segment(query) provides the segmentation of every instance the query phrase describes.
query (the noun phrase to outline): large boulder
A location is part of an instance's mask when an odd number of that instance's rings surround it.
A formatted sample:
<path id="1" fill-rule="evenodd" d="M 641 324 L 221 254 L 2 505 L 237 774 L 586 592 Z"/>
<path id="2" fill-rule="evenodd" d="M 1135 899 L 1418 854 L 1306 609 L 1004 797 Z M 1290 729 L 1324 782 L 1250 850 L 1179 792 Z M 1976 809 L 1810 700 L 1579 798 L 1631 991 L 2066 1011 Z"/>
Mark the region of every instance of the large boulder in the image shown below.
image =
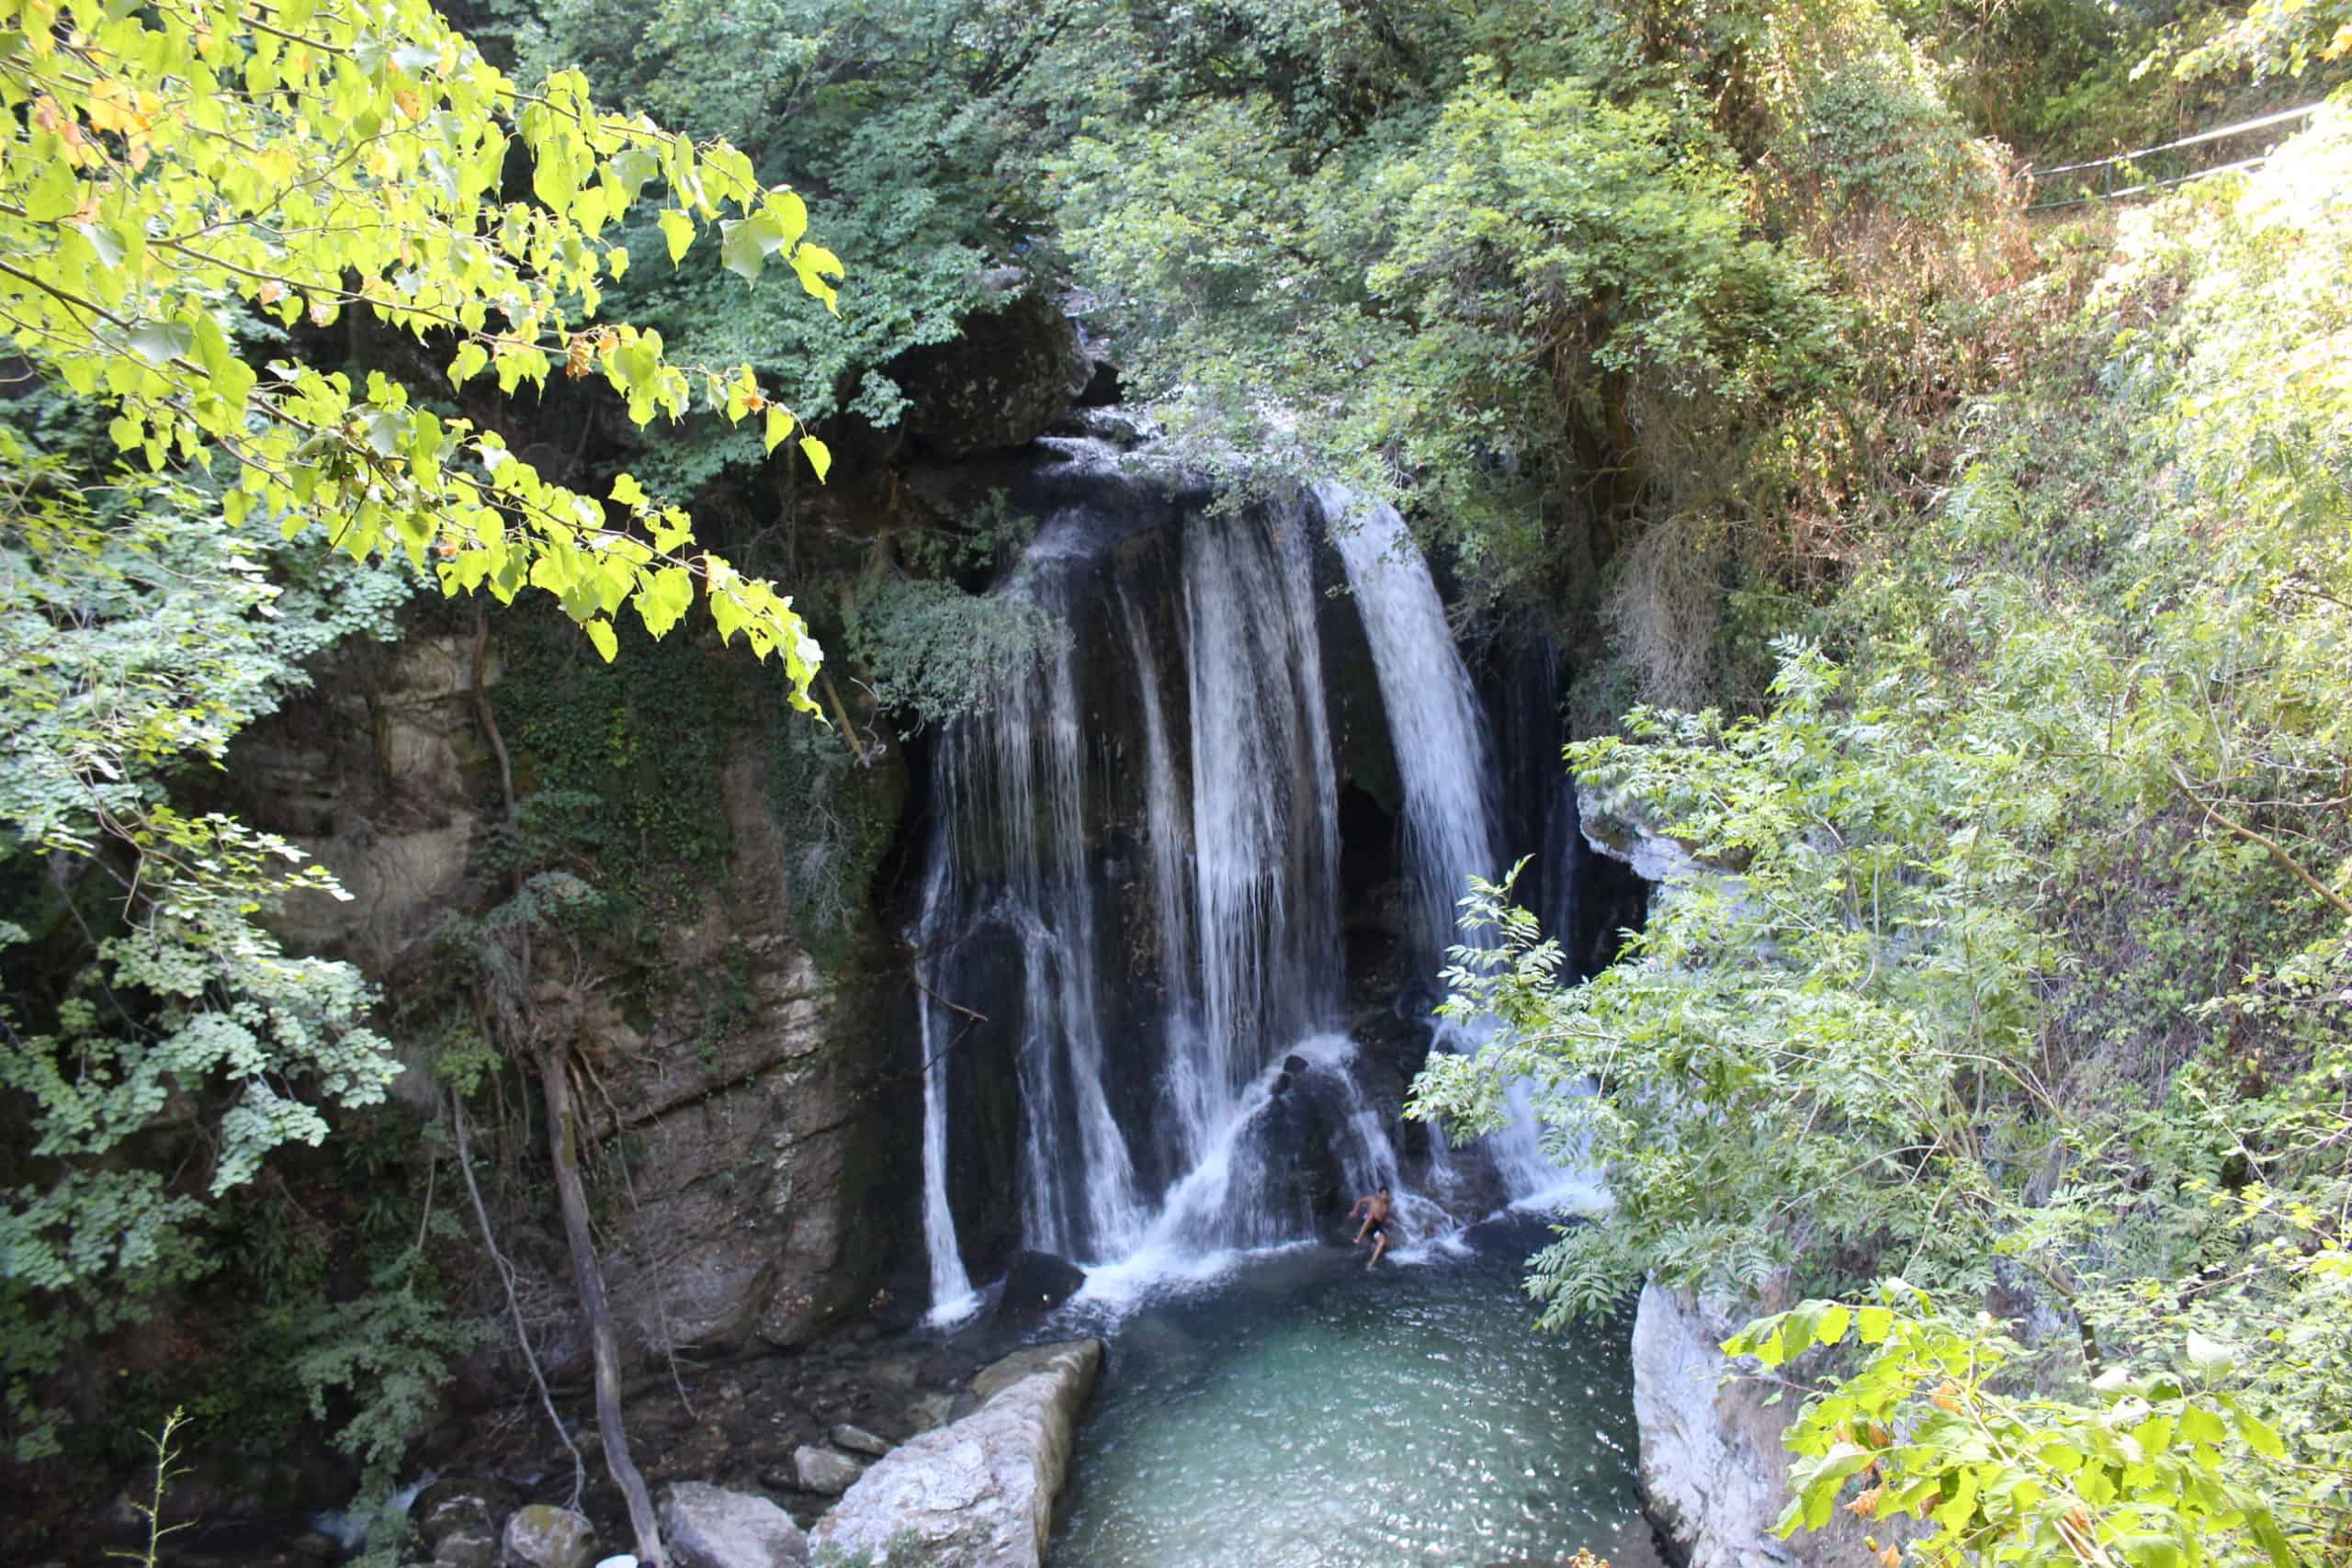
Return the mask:
<path id="1" fill-rule="evenodd" d="M 1790 1457 L 1781 1440 L 1798 1406 L 1792 1400 L 1768 1404 L 1768 1384 L 1725 1377 L 1734 1368 L 1719 1346 L 1752 1316 L 1766 1311 L 1668 1291 L 1651 1282 L 1640 1296 L 1632 1343 L 1634 1412 L 1639 1438 L 1641 1482 L 1649 1514 L 1693 1568 L 1840 1568 L 1868 1560 L 1863 1535 L 1876 1535 L 1881 1547 L 1908 1541 L 1919 1532 L 1903 1519 L 1865 1522 L 1841 1510 L 1829 1526 L 1783 1540 L 1773 1527 L 1789 1498 Z"/>
<path id="2" fill-rule="evenodd" d="M 791 1517 L 771 1500 L 700 1483 L 679 1483 L 665 1489 L 659 1505 L 659 1526 L 679 1568 L 799 1568 L 809 1561 L 808 1539 Z"/>
<path id="3" fill-rule="evenodd" d="M 1017 1318 L 1041 1315 L 1068 1300 L 1084 1285 L 1084 1269 L 1066 1259 L 1045 1252 L 1024 1250 L 1014 1253 L 1008 1261 L 1006 1276 L 997 1310 L 1000 1314 Z"/>
<path id="4" fill-rule="evenodd" d="M 911 350 L 890 363 L 886 372 L 905 389 L 911 404 L 905 425 L 935 457 L 954 458 L 1023 446 L 1041 434 L 1085 391 L 1095 368 L 1073 323 L 1051 297 L 1030 286 L 960 321 L 958 337 L 946 343 Z"/>
<path id="5" fill-rule="evenodd" d="M 817 1553 L 869 1554 L 878 1565 L 917 1561 L 927 1568 L 1039 1568 L 1050 1532 L 1054 1500 L 1069 1472 L 1080 1413 L 1100 1373 L 1105 1354 L 1101 1340 L 1085 1339 L 1030 1350 L 984 1371 L 974 1386 L 985 1401 L 976 1412 L 946 1427 L 916 1437 L 875 1464 L 817 1528 L 810 1540 Z"/>
<path id="6" fill-rule="evenodd" d="M 538 1503 L 518 1509 L 506 1522 L 503 1542 L 505 1560 L 523 1568 L 587 1568 L 595 1559 L 594 1527 L 585 1517 L 571 1509 Z"/>

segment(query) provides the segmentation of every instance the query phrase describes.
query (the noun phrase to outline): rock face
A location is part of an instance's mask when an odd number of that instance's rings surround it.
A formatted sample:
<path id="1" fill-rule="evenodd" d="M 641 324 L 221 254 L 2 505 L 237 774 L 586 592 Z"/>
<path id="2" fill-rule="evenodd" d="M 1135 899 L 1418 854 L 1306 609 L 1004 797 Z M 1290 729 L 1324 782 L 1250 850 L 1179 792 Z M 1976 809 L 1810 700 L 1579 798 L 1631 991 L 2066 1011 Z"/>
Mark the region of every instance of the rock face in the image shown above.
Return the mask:
<path id="1" fill-rule="evenodd" d="M 786 770 L 800 764 L 759 739 L 763 688 L 715 660 L 709 679 L 744 708 L 747 721 L 723 738 L 715 814 L 722 817 L 728 860 L 701 903 L 662 921 L 653 967 L 677 981 L 649 1003 L 599 989 L 582 1007 L 576 1027 L 625 1139 L 631 1187 L 603 1263 L 625 1356 L 651 1362 L 667 1348 L 707 1351 L 800 1344 L 872 1298 L 894 1249 L 890 1228 L 902 1206 L 881 1172 L 911 1160 L 913 1131 L 867 1083 L 884 1070 L 904 1011 L 888 976 L 854 961 L 820 968 L 793 915 L 792 889 L 808 876 L 775 814 Z M 232 773 L 251 782 L 250 819 L 313 851 L 355 896 L 353 903 L 300 895 L 274 922 L 291 950 L 356 959 L 378 976 L 424 968 L 443 911 L 483 897 L 481 803 L 500 791 L 476 708 L 472 637 L 434 636 L 345 653 L 310 695 L 241 737 Z M 881 818 L 895 817 L 906 767 L 894 750 L 860 773 L 857 789 Z M 494 706 L 528 660 L 500 658 L 503 624 L 484 652 L 482 681 Z M 393 1092 L 424 1115 L 439 1115 L 438 1090 L 424 1071 L 397 1077 Z M 538 761 L 511 709 L 506 739 L 525 794 Z M 561 1371 L 585 1355 L 585 1335 L 557 1331 L 547 1348 Z M 562 1300 L 571 1294 L 568 1269 L 546 1281 Z"/>
<path id="2" fill-rule="evenodd" d="M 876 1564 L 920 1563 L 925 1568 L 1039 1568 L 1051 1526 L 1053 1501 L 1069 1470 L 1078 1416 L 1099 1375 L 1105 1355 L 1101 1340 L 1086 1339 L 1029 1350 L 987 1370 L 973 1384 L 981 1408 L 949 1426 L 917 1437 L 877 1462 L 819 1526 L 811 1538 L 816 1552 L 870 1553 Z"/>
<path id="3" fill-rule="evenodd" d="M 912 403 L 906 425 L 934 456 L 950 458 L 1023 446 L 1039 434 L 1085 392 L 1095 368 L 1074 326 L 1054 299 L 1032 287 L 959 322 L 960 336 L 948 343 L 910 351 L 891 363 L 887 372 L 905 389 Z"/>
<path id="4" fill-rule="evenodd" d="M 677 1568 L 799 1568 L 809 1561 L 806 1536 L 787 1513 L 766 1498 L 731 1492 L 701 1483 L 681 1483 L 665 1489 L 659 1505 L 659 1524 Z"/>
<path id="5" fill-rule="evenodd" d="M 290 895 L 272 923 L 291 946 L 305 951 L 342 950 L 376 970 L 420 931 L 432 913 L 460 895 L 478 819 L 464 776 L 487 753 L 473 716 L 471 639 L 445 635 L 410 639 L 388 654 L 370 649 L 364 680 L 322 682 L 321 695 L 298 706 L 298 717 L 258 728 L 238 742 L 236 769 L 270 805 L 269 826 L 292 837 L 334 870 L 351 899 L 344 902 L 319 891 Z M 486 660 L 485 679 L 495 678 L 495 657 Z"/>
<path id="6" fill-rule="evenodd" d="M 584 1517 L 571 1510 L 547 1505 L 529 1505 L 516 1511 L 506 1522 L 503 1551 L 508 1561 L 530 1568 L 586 1568 L 595 1558 L 594 1528 Z"/>
<path id="7" fill-rule="evenodd" d="M 1055 1255 L 1024 1249 L 1012 1255 L 1007 1261 L 1005 1280 L 997 1311 L 1002 1315 L 1016 1317 L 1040 1315 L 1065 1302 L 1083 1285 L 1085 1274 L 1078 1266 Z"/>
<path id="8" fill-rule="evenodd" d="M 1633 1336 L 1634 1403 L 1640 1440 L 1640 1474 L 1650 1516 L 1687 1556 L 1688 1568 L 1838 1568 L 1869 1560 L 1862 1536 L 1874 1533 L 1883 1546 L 1906 1540 L 1916 1532 L 1892 1521 L 1863 1522 L 1840 1510 L 1827 1528 L 1781 1540 L 1772 1528 L 1789 1499 L 1787 1454 L 1781 1437 L 1798 1409 L 1792 1400 L 1767 1405 L 1768 1388 L 1756 1382 L 1721 1381 L 1731 1365 L 1718 1346 L 1756 1313 L 1652 1285 L 1641 1294 Z"/>

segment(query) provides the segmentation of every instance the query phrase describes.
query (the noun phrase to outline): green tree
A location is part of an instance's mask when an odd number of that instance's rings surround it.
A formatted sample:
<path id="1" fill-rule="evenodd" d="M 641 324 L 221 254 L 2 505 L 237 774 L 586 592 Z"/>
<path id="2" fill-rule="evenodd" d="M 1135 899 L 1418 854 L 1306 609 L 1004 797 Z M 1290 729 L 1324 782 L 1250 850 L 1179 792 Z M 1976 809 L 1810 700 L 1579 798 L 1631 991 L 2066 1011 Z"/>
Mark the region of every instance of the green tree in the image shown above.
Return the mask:
<path id="1" fill-rule="evenodd" d="M 1618 966 L 1571 990 L 1555 986 L 1557 950 L 1494 889 L 1481 893 L 1460 1004 L 1511 1025 L 1487 1057 L 1433 1059 L 1419 1088 L 1421 1111 L 1492 1122 L 1507 1076 L 1530 1080 L 1559 1147 L 1607 1167 L 1617 1207 L 1537 1257 L 1532 1284 L 1553 1323 L 1607 1307 L 1633 1285 L 1870 1296 L 1873 1281 L 1899 1276 L 1957 1314 L 1895 1293 L 1926 1325 L 1824 1371 L 1792 1439 L 1807 1458 L 1792 1527 L 1819 1523 L 1849 1483 L 1864 1510 L 1926 1506 L 1941 1527 L 1928 1558 L 2059 1563 L 2327 1559 L 2352 1534 L 2345 1221 L 2352 1192 L 2352 837 L 2343 807 L 2352 768 L 2352 564 L 2345 250 L 2352 136 L 2334 108 L 2249 179 L 2220 179 L 2146 211 L 2121 229 L 2081 312 L 2053 326 L 2007 397 L 1973 411 L 1973 461 L 1818 615 L 1823 640 L 1783 639 L 1768 705 L 1751 715 L 1634 709 L 1618 733 L 1567 748 L 1589 805 L 1672 840 L 1689 858 Z M 1734 1342 L 1775 1365 L 1827 1335 L 1820 1302 Z M 1981 1304 L 2038 1325 L 2030 1346 L 1967 1322 Z M 1900 1435 L 1857 1443 L 1864 1420 Z"/>
<path id="2" fill-rule="evenodd" d="M 86 1 L 12 0 L 1 15 L 0 84 L 12 134 L 0 180 L 0 321 L 17 350 L 66 386 L 116 405 L 115 441 L 148 462 L 226 460 L 220 506 L 232 525 L 254 512 L 293 531 L 314 527 L 356 558 L 400 550 L 452 592 L 487 588 L 503 603 L 527 586 L 556 595 L 608 660 L 616 647 L 609 619 L 628 604 L 657 637 L 678 623 L 700 590 L 723 635 L 783 659 L 800 705 L 820 655 L 784 596 L 695 547 L 689 519 L 624 476 L 600 499 L 548 483 L 471 418 L 441 416 L 389 377 L 353 381 L 288 358 L 256 371 L 233 343 L 246 311 L 323 329 L 355 308 L 446 350 L 453 389 L 488 375 L 504 394 L 562 372 L 605 378 L 639 423 L 684 414 L 697 398 L 732 422 L 758 414 L 770 450 L 793 432 L 792 414 L 765 398 L 748 367 L 690 370 L 669 363 L 659 333 L 594 321 L 605 285 L 628 265 L 605 231 L 657 180 L 666 194 L 660 222 L 673 263 L 713 228 L 728 269 L 752 280 L 776 256 L 830 309 L 840 263 L 808 237 L 805 204 L 790 189 L 762 186 L 743 153 L 596 109 L 576 71 L 521 90 L 420 0 L 167 5 L 129 13 Z M 526 159 L 530 198 L 503 197 L 511 155 Z M 799 447 L 821 479 L 830 457 L 806 435 Z"/>
<path id="3" fill-rule="evenodd" d="M 499 400 L 553 375 L 601 378 L 640 425 L 699 404 L 758 429 L 772 453 L 797 427 L 750 371 L 673 365 L 657 333 L 596 320 L 604 288 L 628 266 L 612 225 L 652 188 L 670 261 L 711 238 L 728 271 L 750 282 L 776 258 L 830 310 L 841 270 L 790 189 L 759 183 L 744 153 L 596 109 L 575 71 L 522 89 L 419 0 L 236 0 L 138 7 L 11 0 L 0 11 L 0 99 L 9 113 L 0 178 L 0 334 L 51 389 L 104 406 L 105 443 L 132 467 L 102 479 L 102 452 L 51 450 L 0 428 L 1 863 L 11 899 L 0 1088 L 28 1134 L 0 1168 L 0 1323 L 12 1437 L 20 1458 L 53 1450 L 57 1429 L 39 1393 L 74 1335 L 134 1317 L 153 1291 L 207 1270 L 199 1233 L 213 1204 L 285 1143 L 322 1141 L 330 1111 L 379 1100 L 398 1065 L 365 1019 L 373 998 L 354 968 L 286 954 L 256 917 L 288 893 L 338 891 L 293 845 L 183 803 L 242 728 L 306 680 L 302 660 L 352 633 L 383 634 L 413 573 L 506 603 L 527 588 L 551 595 L 608 660 L 625 609 L 661 637 L 702 601 L 719 635 L 782 662 L 789 701 L 807 711 L 820 653 L 786 597 L 695 544 L 689 518 L 623 473 L 600 498 L 545 481 L 496 433 Z M 447 363 L 447 392 L 318 368 L 322 334 L 353 310 L 411 336 Z M 80 428 L 74 408 L 48 391 L 15 410 L 45 440 Z M 795 449 L 821 480 L 831 456 L 806 434 Z"/>

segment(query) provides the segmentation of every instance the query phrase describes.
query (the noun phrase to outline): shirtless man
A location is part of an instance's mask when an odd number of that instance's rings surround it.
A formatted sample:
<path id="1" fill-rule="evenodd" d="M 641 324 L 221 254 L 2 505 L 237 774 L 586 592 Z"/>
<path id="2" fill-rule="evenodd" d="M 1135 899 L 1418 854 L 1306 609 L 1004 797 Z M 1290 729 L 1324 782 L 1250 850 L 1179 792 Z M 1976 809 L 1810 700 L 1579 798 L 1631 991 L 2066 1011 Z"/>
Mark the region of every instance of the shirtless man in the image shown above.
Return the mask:
<path id="1" fill-rule="evenodd" d="M 1361 1245 L 1368 1234 L 1374 1238 L 1374 1251 L 1365 1271 L 1370 1271 L 1378 1262 L 1389 1243 L 1387 1224 L 1393 1204 L 1388 1190 L 1384 1188 L 1373 1194 L 1360 1198 L 1351 1209 L 1350 1218 L 1363 1215 L 1363 1223 L 1354 1239 L 1354 1245 Z"/>

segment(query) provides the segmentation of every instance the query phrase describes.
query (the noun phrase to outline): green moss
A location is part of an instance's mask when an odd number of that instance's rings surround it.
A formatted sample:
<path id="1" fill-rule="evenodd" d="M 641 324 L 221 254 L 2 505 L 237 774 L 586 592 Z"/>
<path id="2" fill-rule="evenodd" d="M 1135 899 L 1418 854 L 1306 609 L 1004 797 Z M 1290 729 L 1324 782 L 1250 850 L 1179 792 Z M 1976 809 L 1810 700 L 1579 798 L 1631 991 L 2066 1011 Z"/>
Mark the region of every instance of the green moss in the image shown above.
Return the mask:
<path id="1" fill-rule="evenodd" d="M 893 748 L 862 761 L 838 733 L 788 711 L 776 710 L 765 715 L 763 755 L 767 800 L 785 839 L 785 895 L 797 938 L 829 974 L 851 965 L 863 940 L 872 935 L 873 896 L 882 865 L 896 842 L 909 784 L 903 753 Z"/>

